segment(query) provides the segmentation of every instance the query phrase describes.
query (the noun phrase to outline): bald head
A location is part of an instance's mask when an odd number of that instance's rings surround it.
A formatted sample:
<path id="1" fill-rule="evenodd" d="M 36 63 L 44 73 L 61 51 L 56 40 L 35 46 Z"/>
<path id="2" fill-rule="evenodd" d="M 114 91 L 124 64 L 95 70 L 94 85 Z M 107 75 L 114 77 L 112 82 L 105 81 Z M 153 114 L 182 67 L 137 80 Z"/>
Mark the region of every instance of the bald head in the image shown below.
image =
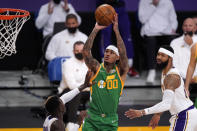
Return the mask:
<path id="1" fill-rule="evenodd" d="M 194 20 L 192 18 L 188 18 L 184 20 L 182 28 L 183 30 L 183 32 L 191 32 L 189 31 L 195 32 L 196 28 L 196 26 Z"/>

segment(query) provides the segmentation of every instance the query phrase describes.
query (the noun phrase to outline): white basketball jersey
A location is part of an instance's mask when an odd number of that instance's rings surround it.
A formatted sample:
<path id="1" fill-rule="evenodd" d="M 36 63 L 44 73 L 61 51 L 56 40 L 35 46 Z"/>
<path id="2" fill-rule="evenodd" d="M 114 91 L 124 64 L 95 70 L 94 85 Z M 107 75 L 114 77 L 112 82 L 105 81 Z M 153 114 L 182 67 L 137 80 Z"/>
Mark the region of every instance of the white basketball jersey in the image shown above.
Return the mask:
<path id="1" fill-rule="evenodd" d="M 54 118 L 50 116 L 48 116 L 45 120 L 44 124 L 43 125 L 43 131 L 50 131 L 51 126 L 54 121 L 59 120 L 56 118 Z"/>
<path id="2" fill-rule="evenodd" d="M 184 82 L 177 69 L 176 68 L 172 68 L 167 72 L 166 76 L 165 74 L 164 76 L 162 72 L 161 83 L 162 93 L 165 89 L 164 84 L 164 80 L 167 75 L 170 74 L 175 74 L 180 76 L 181 83 L 179 87 L 175 89 L 173 102 L 172 102 L 170 110 L 169 110 L 172 116 L 173 115 L 178 114 L 180 112 L 188 108 L 193 105 L 193 103 L 186 94 L 184 84 Z"/>

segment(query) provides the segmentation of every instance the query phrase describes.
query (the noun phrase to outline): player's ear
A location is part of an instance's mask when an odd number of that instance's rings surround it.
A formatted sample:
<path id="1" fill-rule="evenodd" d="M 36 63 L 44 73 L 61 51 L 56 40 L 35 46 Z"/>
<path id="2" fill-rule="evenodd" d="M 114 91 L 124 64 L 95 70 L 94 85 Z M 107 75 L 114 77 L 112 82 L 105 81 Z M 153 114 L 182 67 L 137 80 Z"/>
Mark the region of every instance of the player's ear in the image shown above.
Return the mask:
<path id="1" fill-rule="evenodd" d="M 169 57 L 169 61 L 171 61 L 172 63 L 173 59 L 172 57 L 171 57 Z"/>
<path id="2" fill-rule="evenodd" d="M 120 57 L 116 55 L 116 60 L 117 62 L 120 58 Z"/>

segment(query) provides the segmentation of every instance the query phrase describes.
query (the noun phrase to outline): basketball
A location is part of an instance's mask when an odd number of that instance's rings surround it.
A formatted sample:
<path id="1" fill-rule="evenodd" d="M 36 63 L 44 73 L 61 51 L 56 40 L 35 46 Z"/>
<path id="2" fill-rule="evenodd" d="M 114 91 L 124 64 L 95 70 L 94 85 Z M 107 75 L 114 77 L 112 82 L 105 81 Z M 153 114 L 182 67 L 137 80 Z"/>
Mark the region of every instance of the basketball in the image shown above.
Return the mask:
<path id="1" fill-rule="evenodd" d="M 95 12 L 95 18 L 98 24 L 100 25 L 107 26 L 111 24 L 112 24 L 113 20 L 114 20 L 114 16 L 116 13 L 115 9 L 110 5 L 106 4 L 103 4 L 98 7 L 97 8 Z"/>

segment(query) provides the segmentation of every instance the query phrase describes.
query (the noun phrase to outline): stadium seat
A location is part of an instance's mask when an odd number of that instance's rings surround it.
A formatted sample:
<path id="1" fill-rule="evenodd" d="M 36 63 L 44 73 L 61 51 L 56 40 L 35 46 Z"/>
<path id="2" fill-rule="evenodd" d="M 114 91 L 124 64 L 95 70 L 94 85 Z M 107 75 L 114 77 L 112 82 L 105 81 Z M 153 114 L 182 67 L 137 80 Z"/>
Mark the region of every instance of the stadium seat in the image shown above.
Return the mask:
<path id="1" fill-rule="evenodd" d="M 48 67 L 48 75 L 50 82 L 55 84 L 59 84 L 62 78 L 62 65 L 64 61 L 65 63 L 66 59 L 68 59 L 71 57 L 58 57 L 56 58 L 55 58 L 49 62 Z"/>

